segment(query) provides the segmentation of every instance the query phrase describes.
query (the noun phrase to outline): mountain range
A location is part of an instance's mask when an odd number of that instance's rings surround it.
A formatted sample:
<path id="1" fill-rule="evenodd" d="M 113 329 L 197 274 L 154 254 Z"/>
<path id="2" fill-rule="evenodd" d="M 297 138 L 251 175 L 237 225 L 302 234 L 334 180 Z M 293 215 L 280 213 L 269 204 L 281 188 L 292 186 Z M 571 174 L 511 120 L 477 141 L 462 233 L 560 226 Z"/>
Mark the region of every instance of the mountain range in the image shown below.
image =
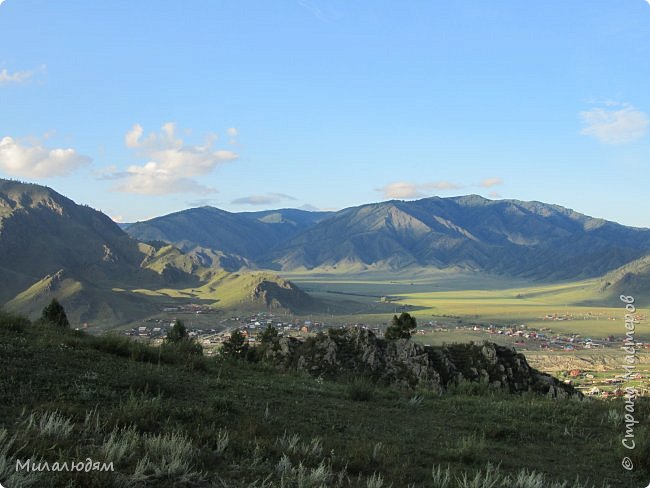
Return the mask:
<path id="1" fill-rule="evenodd" d="M 424 267 L 461 269 L 537 279 L 556 280 L 595 277 L 643 256 L 650 251 L 650 230 L 630 227 L 584 215 L 557 205 L 513 200 L 489 200 L 476 195 L 447 198 L 435 197 L 412 201 L 391 201 L 369 204 L 328 213 L 315 213 L 291 209 L 254 213 L 231 213 L 209 207 L 195 208 L 130 225 L 126 230 L 133 237 L 143 241 L 154 239 L 173 244 L 190 253 L 202 254 L 208 249 L 228 255 L 232 261 L 267 269 L 285 270 L 360 271 L 372 269 L 398 270 L 409 267 Z"/>
<path id="2" fill-rule="evenodd" d="M 74 324 L 84 322 L 114 324 L 157 314 L 166 305 L 191 300 L 225 309 L 259 307 L 297 311 L 321 309 L 324 305 L 275 273 L 291 270 L 336 273 L 371 271 L 389 272 L 425 268 L 457 270 L 522 277 L 532 280 L 554 281 L 601 277 L 603 297 L 613 298 L 619 290 L 650 290 L 650 230 L 630 227 L 587 216 L 557 205 L 513 200 L 490 200 L 474 195 L 449 198 L 435 197 L 412 201 L 389 201 L 352 207 L 336 212 L 314 212 L 292 209 L 234 213 L 210 207 L 195 208 L 120 227 L 103 213 L 75 202 L 44 186 L 0 179 L 0 305 L 34 316 L 54 295 L 64 303 Z"/>

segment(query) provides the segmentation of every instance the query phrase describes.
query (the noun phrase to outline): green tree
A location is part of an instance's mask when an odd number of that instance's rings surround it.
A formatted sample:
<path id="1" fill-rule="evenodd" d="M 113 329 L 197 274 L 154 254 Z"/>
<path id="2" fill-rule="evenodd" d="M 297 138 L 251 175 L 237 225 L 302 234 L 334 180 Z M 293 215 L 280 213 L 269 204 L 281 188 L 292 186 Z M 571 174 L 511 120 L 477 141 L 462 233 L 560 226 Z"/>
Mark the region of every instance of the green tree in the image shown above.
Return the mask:
<path id="1" fill-rule="evenodd" d="M 398 317 L 395 314 L 390 324 L 385 331 L 385 338 L 389 340 L 393 340 L 405 338 L 409 339 L 416 329 L 417 326 L 416 319 L 408 313 L 404 312 Z"/>
<path id="2" fill-rule="evenodd" d="M 64 308 L 56 299 L 52 299 L 49 305 L 46 306 L 42 311 L 41 318 L 41 322 L 47 324 L 53 325 L 57 327 L 65 328 L 69 328 L 70 324 L 66 315 Z"/>
<path id="3" fill-rule="evenodd" d="M 188 333 L 184 325 L 181 321 L 177 319 L 172 327 L 167 334 L 166 338 L 168 342 L 176 343 L 180 342 L 189 338 Z"/>
<path id="4" fill-rule="evenodd" d="M 260 335 L 260 344 L 267 346 L 275 344 L 277 341 L 279 336 L 278 332 L 276 328 L 269 324 Z"/>
<path id="5" fill-rule="evenodd" d="M 221 354 L 226 357 L 233 358 L 245 358 L 248 352 L 249 345 L 241 331 L 236 330 L 231 333 L 229 338 L 222 344 Z"/>

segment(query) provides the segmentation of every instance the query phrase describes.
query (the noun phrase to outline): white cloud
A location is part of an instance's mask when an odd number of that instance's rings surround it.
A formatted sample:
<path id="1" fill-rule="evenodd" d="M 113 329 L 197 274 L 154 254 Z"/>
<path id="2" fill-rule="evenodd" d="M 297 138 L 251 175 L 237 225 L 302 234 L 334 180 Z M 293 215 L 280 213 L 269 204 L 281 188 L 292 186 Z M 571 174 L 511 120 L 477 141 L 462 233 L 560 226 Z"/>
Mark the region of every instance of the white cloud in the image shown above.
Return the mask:
<path id="1" fill-rule="evenodd" d="M 581 132 L 581 134 L 594 137 L 604 144 L 621 144 L 635 141 L 645 136 L 650 125 L 650 119 L 647 114 L 629 105 L 614 104 L 608 104 L 608 107 L 618 107 L 613 109 L 594 108 L 590 110 L 581 112 L 580 114 L 586 126 Z"/>
<path id="2" fill-rule="evenodd" d="M 0 170 L 10 175 L 34 178 L 66 175 L 79 168 L 91 162 L 91 158 L 80 154 L 71 148 L 62 148 L 50 149 L 45 147 L 38 141 L 22 143 L 10 137 L 5 137 L 0 140 Z"/>
<path id="3" fill-rule="evenodd" d="M 313 212 L 322 211 L 320 208 L 308 203 L 306 203 L 299 207 L 300 210 L 303 210 Z"/>
<path id="4" fill-rule="evenodd" d="M 407 182 L 396 182 L 389 184 L 384 187 L 376 190 L 382 192 L 385 198 L 406 199 L 411 198 L 415 198 L 424 196 L 424 192 L 434 190 L 450 190 L 463 188 L 462 186 L 446 181 L 440 181 L 436 182 L 424 183 L 419 184 Z"/>
<path id="5" fill-rule="evenodd" d="M 228 136 L 234 138 L 238 137 L 239 133 L 238 129 L 234 128 L 228 128 L 227 131 Z"/>
<path id="6" fill-rule="evenodd" d="M 18 84 L 25 83 L 36 74 L 41 72 L 45 72 L 47 69 L 46 65 L 43 65 L 38 68 L 34 70 L 30 70 L 10 72 L 4 67 L 0 72 L 0 85 L 13 83 Z"/>
<path id="7" fill-rule="evenodd" d="M 139 141 L 143 134 L 143 127 L 139 124 L 135 124 L 131 130 L 125 135 L 125 145 L 130 148 L 139 147 Z"/>
<path id="8" fill-rule="evenodd" d="M 18 71 L 11 73 L 5 68 L 0 71 L 0 84 L 7 83 L 21 83 L 29 79 L 34 73 L 31 71 Z"/>
<path id="9" fill-rule="evenodd" d="M 256 205 L 265 205 L 279 203 L 283 201 L 290 200 L 297 200 L 293 197 L 282 193 L 269 193 L 261 195 L 255 195 L 244 197 L 238 198 L 230 202 L 233 204 Z"/>
<path id="10" fill-rule="evenodd" d="M 176 134 L 176 125 L 170 122 L 163 125 L 160 132 L 144 136 L 144 128 L 137 123 L 125 136 L 125 145 L 136 152 L 136 155 L 148 161 L 143 165 L 130 165 L 125 172 L 117 172 L 103 178 L 122 180 L 112 189 L 121 192 L 151 195 L 158 195 L 176 193 L 193 193 L 208 194 L 217 190 L 195 180 L 195 178 L 209 175 L 219 164 L 237 159 L 238 155 L 230 150 L 217 150 L 213 147 L 217 136 L 207 135 L 203 144 L 187 145 Z"/>
<path id="11" fill-rule="evenodd" d="M 503 182 L 501 178 L 495 177 L 491 177 L 493 178 L 487 178 L 481 181 L 480 186 L 485 188 L 489 188 L 503 184 Z"/>

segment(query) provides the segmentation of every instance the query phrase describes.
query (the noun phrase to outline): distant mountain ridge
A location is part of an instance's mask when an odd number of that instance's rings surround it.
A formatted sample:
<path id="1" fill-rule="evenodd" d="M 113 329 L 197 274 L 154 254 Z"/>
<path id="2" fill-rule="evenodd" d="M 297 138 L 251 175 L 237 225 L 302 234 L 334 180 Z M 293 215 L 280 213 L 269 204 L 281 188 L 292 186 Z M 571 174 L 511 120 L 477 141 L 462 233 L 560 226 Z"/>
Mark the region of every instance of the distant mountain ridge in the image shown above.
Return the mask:
<path id="1" fill-rule="evenodd" d="M 256 212 L 232 213 L 214 207 L 204 206 L 181 211 L 146 221 L 129 224 L 125 229 L 128 234 L 141 241 L 163 241 L 174 245 L 187 252 L 211 250 L 220 252 L 230 259 L 240 260 L 240 266 L 245 265 L 245 261 L 254 261 L 263 257 L 267 252 L 293 236 L 314 225 L 328 216 L 329 212 L 312 212 L 294 209 L 285 209 Z"/>
<path id="2" fill-rule="evenodd" d="M 349 271 L 376 269 L 396 270 L 413 267 L 457 268 L 538 279 L 567 279 L 599 276 L 639 257 L 650 251 L 650 229 L 633 228 L 585 215 L 557 205 L 513 200 L 489 200 L 476 195 L 446 198 L 434 197 L 411 201 L 394 200 L 352 207 L 336 212 L 315 214 L 298 210 L 282 210 L 236 214 L 209 207 L 187 210 L 129 226 L 126 232 L 141 240 L 154 238 L 177 245 L 187 251 L 199 248 L 218 250 L 232 256 L 239 256 L 262 268 L 285 270 L 307 269 Z"/>

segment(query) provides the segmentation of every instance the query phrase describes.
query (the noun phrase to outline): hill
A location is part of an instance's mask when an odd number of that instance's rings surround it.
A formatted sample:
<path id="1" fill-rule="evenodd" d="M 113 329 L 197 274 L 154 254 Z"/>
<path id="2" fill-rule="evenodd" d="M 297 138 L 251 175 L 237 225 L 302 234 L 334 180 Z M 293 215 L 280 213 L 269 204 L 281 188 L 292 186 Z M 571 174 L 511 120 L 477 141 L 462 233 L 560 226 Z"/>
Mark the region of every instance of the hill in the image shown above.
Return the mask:
<path id="1" fill-rule="evenodd" d="M 279 311 L 306 312 L 324 310 L 326 305 L 307 294 L 292 283 L 272 273 L 245 271 L 234 273 L 213 269 L 203 273 L 201 283 L 187 288 L 177 287 L 163 287 L 159 289 L 143 289 L 134 291 L 146 297 L 156 297 L 162 299 L 181 299 L 197 301 L 224 310 L 250 311 L 263 309 Z"/>
<path id="2" fill-rule="evenodd" d="M 473 382 L 462 382 L 442 393 L 424 387 L 417 390 L 380 385 L 360 376 L 315 379 L 312 375 L 280 371 L 266 364 L 185 356 L 171 348 L 152 348 L 120 337 L 100 336 L 17 323 L 0 317 L 0 342 L 4 347 L 0 360 L 0 388 L 6 401 L 0 402 L 0 481 L 5 486 L 57 487 L 62 486 L 106 487 L 131 486 L 268 486 L 338 487 L 427 486 L 454 488 L 473 486 L 534 486 L 540 488 L 578 488 L 640 486 L 647 480 L 648 426 L 636 425 L 636 450 L 627 452 L 620 444 L 623 400 L 608 402 L 553 399 L 532 393 L 513 394 Z M 16 458 L 24 463 L 29 456 L 36 463 L 87 462 L 114 463 L 114 471 L 15 471 Z M 630 455 L 636 468 L 630 472 L 620 469 L 620 458 Z M 640 412 L 648 411 L 646 398 L 636 400 Z M 461 350 L 452 352 L 455 361 Z"/>
<path id="3" fill-rule="evenodd" d="M 606 274 L 600 281 L 600 288 L 601 292 L 610 303 L 620 306 L 619 295 L 631 295 L 635 297 L 635 302 L 637 306 L 650 306 L 650 254 L 626 264 L 617 269 Z"/>
<path id="4" fill-rule="evenodd" d="M 72 323 L 115 324 L 155 314 L 171 299 L 188 301 L 192 296 L 165 297 L 165 303 L 156 298 L 156 293 L 142 294 L 142 290 L 197 288 L 207 283 L 212 287 L 215 275 L 227 278 L 228 272 L 216 263 L 225 263 L 237 268 L 242 266 L 237 258 L 209 250 L 196 249 L 187 254 L 173 246 L 159 242 L 141 243 L 130 237 L 106 215 L 89 207 L 80 205 L 47 187 L 0 179 L 0 303 L 10 309 L 33 316 L 53 297 L 59 298 L 68 310 Z M 258 278 L 260 302 L 276 308 L 288 308 L 309 302 L 309 297 L 285 281 L 265 275 Z M 243 288 L 228 292 L 229 298 L 252 292 Z M 214 286 L 211 304 L 219 301 L 219 293 Z"/>

